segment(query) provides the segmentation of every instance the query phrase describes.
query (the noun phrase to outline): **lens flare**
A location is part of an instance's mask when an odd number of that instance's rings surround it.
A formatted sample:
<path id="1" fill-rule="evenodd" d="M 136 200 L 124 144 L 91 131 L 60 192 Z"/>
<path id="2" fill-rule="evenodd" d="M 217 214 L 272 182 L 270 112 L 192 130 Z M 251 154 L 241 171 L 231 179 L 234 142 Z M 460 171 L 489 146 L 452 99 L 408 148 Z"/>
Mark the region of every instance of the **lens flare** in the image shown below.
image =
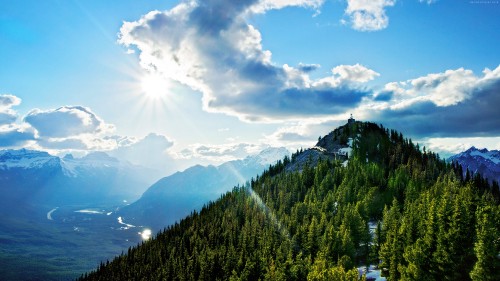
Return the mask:
<path id="1" fill-rule="evenodd" d="M 248 187 L 248 191 L 250 195 L 250 196 L 254 201 L 261 209 L 275 227 L 279 230 L 282 235 L 288 239 L 290 239 L 289 231 L 288 230 L 278 219 L 273 211 L 268 208 L 261 198 L 252 188 Z"/>
<path id="2" fill-rule="evenodd" d="M 152 235 L 152 231 L 149 229 L 145 229 L 141 232 L 138 233 L 141 235 L 141 236 L 143 240 L 148 240 L 150 239 Z"/>

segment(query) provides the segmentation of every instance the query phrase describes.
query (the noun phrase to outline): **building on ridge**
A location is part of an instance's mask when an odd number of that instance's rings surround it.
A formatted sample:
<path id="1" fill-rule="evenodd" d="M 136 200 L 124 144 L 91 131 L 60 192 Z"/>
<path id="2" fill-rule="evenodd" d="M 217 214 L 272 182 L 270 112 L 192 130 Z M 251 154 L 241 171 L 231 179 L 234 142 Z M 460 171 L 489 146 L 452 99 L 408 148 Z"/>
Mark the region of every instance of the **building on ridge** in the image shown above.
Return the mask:
<path id="1" fill-rule="evenodd" d="M 350 124 L 354 124 L 355 123 L 355 119 L 354 119 L 352 114 L 351 113 L 349 120 L 348 118 L 348 122 L 349 126 Z"/>

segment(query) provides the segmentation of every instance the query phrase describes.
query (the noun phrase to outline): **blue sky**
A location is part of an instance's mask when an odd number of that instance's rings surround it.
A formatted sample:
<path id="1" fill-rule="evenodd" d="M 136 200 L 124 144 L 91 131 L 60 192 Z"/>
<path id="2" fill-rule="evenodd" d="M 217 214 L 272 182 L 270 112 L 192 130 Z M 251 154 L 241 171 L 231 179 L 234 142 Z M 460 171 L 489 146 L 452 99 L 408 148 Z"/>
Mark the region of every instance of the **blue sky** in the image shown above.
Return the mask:
<path id="1" fill-rule="evenodd" d="M 307 147 L 313 145 L 317 137 L 344 123 L 351 112 L 357 119 L 379 122 L 396 129 L 443 154 L 458 152 L 472 145 L 500 150 L 500 116 L 497 105 L 500 100 L 500 35 L 500 1 L 338 0 L 248 0 L 236 2 L 219 0 L 193 1 L 124 1 L 73 0 L 21 1 L 3 0 L 0 5 L 0 143 L 3 148 L 27 147 L 62 154 L 70 152 L 80 154 L 99 149 L 144 165 L 161 165 L 169 172 L 197 163 L 217 163 L 251 154 L 267 146 Z"/>

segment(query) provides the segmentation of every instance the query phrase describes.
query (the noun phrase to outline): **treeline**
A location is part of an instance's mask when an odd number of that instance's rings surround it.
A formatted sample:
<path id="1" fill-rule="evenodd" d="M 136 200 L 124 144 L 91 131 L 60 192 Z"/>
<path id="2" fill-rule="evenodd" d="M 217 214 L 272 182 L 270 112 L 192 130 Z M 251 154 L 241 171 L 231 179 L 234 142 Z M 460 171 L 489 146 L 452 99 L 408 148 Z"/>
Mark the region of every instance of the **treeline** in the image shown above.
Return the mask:
<path id="1" fill-rule="evenodd" d="M 79 280 L 360 280 L 356 266 L 378 264 L 389 280 L 500 280 L 500 209 L 487 181 L 472 178 L 464 178 L 457 164 L 448 164 L 436 154 L 422 150 L 400 134 L 372 123 L 357 123 L 339 128 L 337 138 L 354 138 L 352 155 L 346 168 L 337 162 L 321 161 L 315 166 L 306 165 L 301 172 L 285 172 L 286 166 L 295 160 L 296 154 L 281 161 L 243 187 L 238 187 L 176 224 L 168 227 L 154 238 L 101 266 L 96 271 L 83 275 Z"/>

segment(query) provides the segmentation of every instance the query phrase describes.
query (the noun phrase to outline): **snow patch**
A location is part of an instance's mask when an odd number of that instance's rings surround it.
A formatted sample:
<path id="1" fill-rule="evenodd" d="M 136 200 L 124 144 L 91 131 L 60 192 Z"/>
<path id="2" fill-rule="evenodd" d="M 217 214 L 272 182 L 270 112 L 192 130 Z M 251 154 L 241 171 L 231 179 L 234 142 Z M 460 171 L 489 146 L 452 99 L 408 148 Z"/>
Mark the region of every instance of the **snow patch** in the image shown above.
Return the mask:
<path id="1" fill-rule="evenodd" d="M 310 149 L 316 150 L 321 152 L 325 153 L 328 151 L 324 148 L 319 146 L 315 146 Z"/>
<path id="2" fill-rule="evenodd" d="M 350 157 L 351 156 L 352 148 L 350 147 L 346 147 L 348 148 L 340 148 L 339 151 L 340 154 L 346 155 Z"/>
<path id="3" fill-rule="evenodd" d="M 477 150 L 474 150 L 470 152 L 471 157 L 472 156 L 478 156 L 490 161 L 494 163 L 495 164 L 499 164 L 500 162 L 500 158 L 496 158 L 498 157 L 498 151 Z"/>
<path id="4" fill-rule="evenodd" d="M 367 280 L 384 281 L 386 280 L 386 278 L 381 276 L 381 270 L 379 269 L 374 265 L 370 265 L 369 268 L 363 267 L 361 267 L 357 268 L 359 273 L 360 278 L 363 274 L 367 273 L 366 274 L 366 278 Z"/>

